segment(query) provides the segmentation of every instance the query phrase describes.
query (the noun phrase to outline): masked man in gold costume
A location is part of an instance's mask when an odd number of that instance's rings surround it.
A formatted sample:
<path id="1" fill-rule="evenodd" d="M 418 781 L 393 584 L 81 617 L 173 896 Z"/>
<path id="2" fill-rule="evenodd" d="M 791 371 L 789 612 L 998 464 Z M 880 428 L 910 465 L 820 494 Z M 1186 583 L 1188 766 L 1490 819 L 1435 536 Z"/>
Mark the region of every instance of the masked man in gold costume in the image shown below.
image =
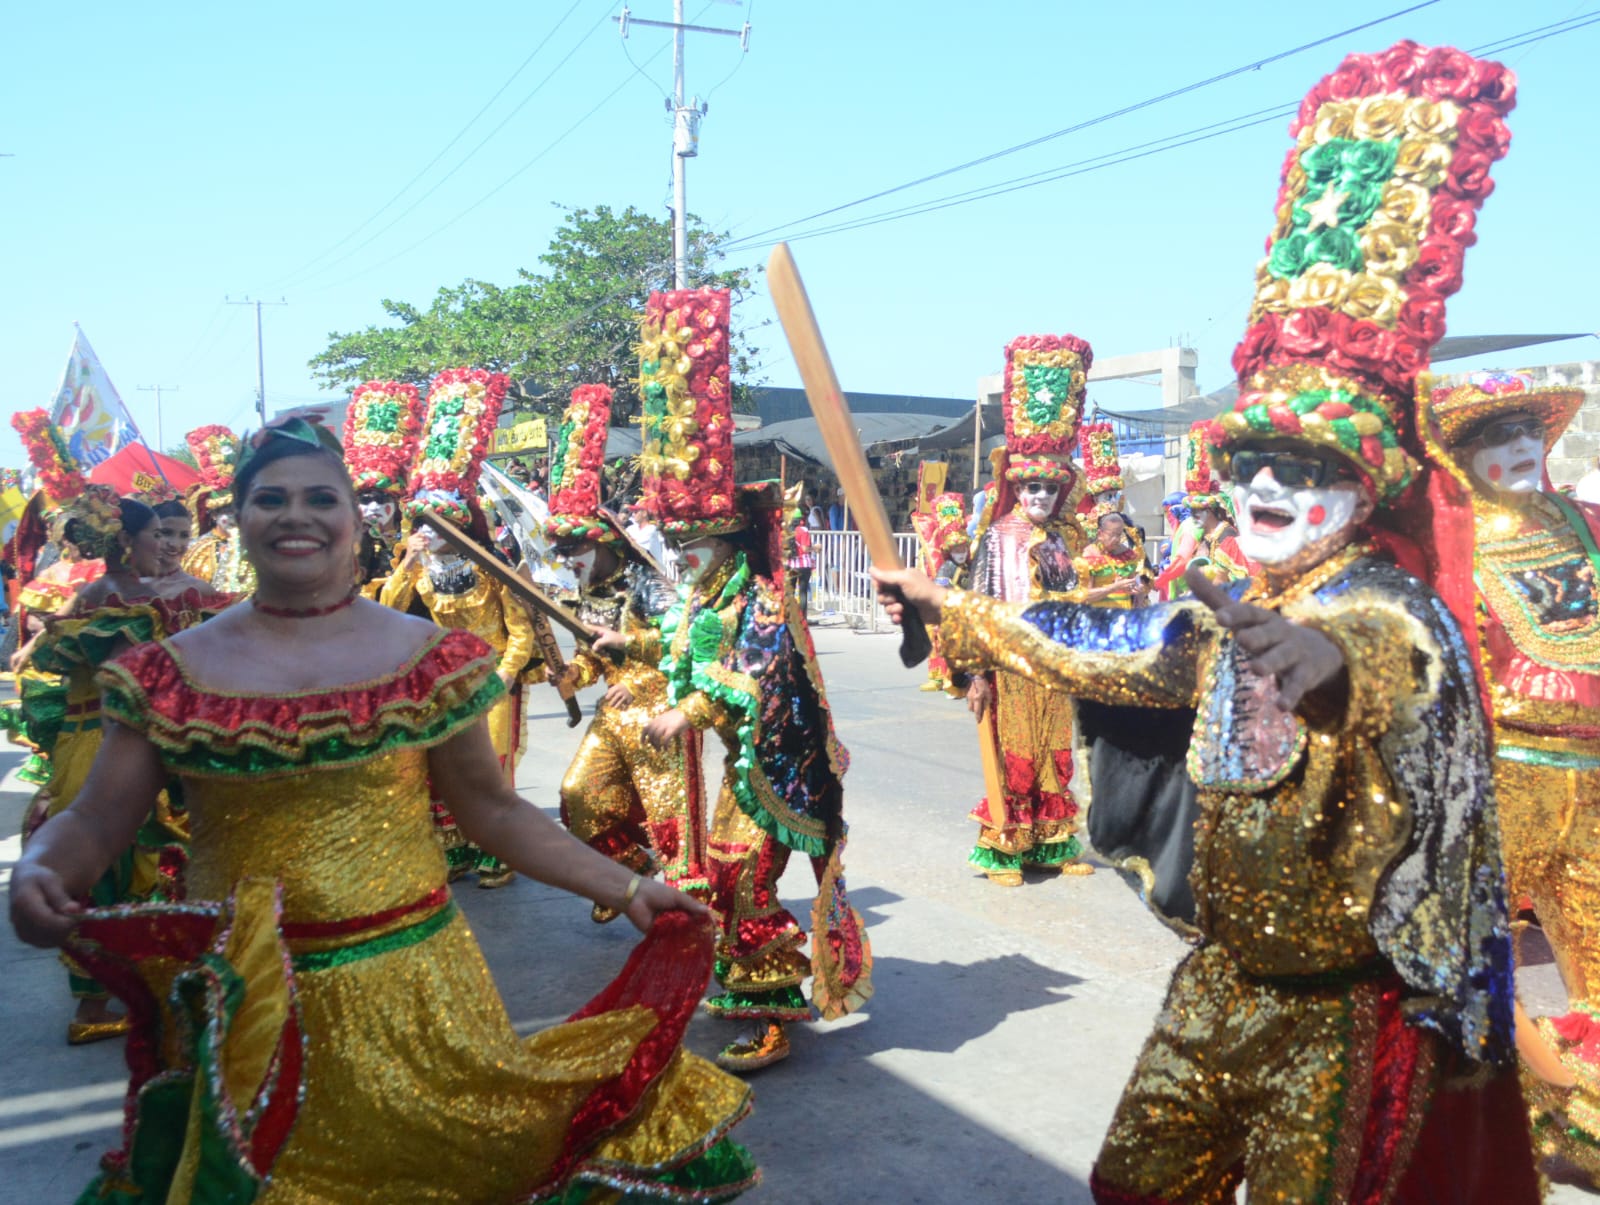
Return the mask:
<path id="1" fill-rule="evenodd" d="M 1470 649 L 1445 598 L 1379 553 L 1380 545 L 1445 575 L 1412 518 L 1430 497 L 1411 427 L 1414 380 L 1441 328 L 1443 286 L 1433 273 L 1409 274 L 1422 252 L 1383 258 L 1369 231 L 1422 240 L 1428 258 L 1461 255 L 1433 226 L 1400 224 L 1401 196 L 1433 214 L 1471 212 L 1487 189 L 1481 171 L 1504 151 L 1513 80 L 1500 66 L 1403 42 L 1381 56 L 1351 56 L 1303 104 L 1248 331 L 1235 356 L 1241 396 L 1210 431 L 1220 468 L 1231 478 L 1243 552 L 1263 567 L 1262 577 L 1226 588 L 1191 571 L 1192 599 L 1127 613 L 1057 601 L 1024 608 L 969 593 L 939 591 L 918 574 L 882 574 L 928 617 L 939 617 L 952 666 L 1001 668 L 1057 690 L 1141 712 L 1196 710 L 1186 766 L 1198 803 L 1189 867 L 1196 947 L 1180 965 L 1112 1121 L 1090 1185 L 1101 1203 L 1231 1202 L 1244 1182 L 1252 1201 L 1535 1203 L 1540 1195 L 1513 1061 L 1513 976 L 1487 727 Z M 1385 329 L 1352 304 L 1357 285 L 1392 295 L 1398 322 Z M 1468 151 L 1485 157 L 1471 183 L 1422 166 Z M 1299 284 L 1332 271 L 1351 273 L 1345 292 Z M 1448 106 L 1433 100 L 1445 75 L 1459 88 Z"/>
<path id="2" fill-rule="evenodd" d="M 659 746 L 643 738 L 646 726 L 670 707 L 667 681 L 652 658 L 619 653 L 619 661 L 581 647 L 567 666 L 567 683 L 576 690 L 604 682 L 607 690 L 560 787 L 561 815 L 569 830 L 594 849 L 647 876 L 659 869 L 671 886 L 703 896 L 710 892 L 706 868 L 700 733 L 692 730 Z M 634 645 L 654 639 L 659 619 L 676 600 L 675 589 L 645 551 L 632 542 L 618 520 L 601 506 L 601 473 L 610 426 L 612 391 L 602 384 L 577 387 L 558 429 L 550 470 L 550 513 L 545 532 L 556 552 L 572 568 L 579 585 L 578 617 L 589 626 L 617 632 Z M 605 924 L 619 915 L 616 909 L 596 903 L 592 919 Z"/>

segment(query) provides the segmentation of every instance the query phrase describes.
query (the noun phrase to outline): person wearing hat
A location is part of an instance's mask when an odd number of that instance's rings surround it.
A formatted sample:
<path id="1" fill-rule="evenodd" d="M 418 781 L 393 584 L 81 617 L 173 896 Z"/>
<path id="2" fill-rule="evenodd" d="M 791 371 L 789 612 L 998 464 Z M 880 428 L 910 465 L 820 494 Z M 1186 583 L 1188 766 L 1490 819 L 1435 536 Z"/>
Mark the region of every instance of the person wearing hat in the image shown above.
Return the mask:
<path id="1" fill-rule="evenodd" d="M 1083 589 L 1081 600 L 1126 608 L 1145 605 L 1151 580 L 1141 532 L 1133 526 L 1124 510 L 1124 486 L 1116 437 L 1110 422 L 1083 423 L 1078 436 L 1079 454 L 1084 470 L 1084 495 L 1078 505 L 1078 517 L 1091 538 L 1074 566 Z"/>
<path id="2" fill-rule="evenodd" d="M 963 580 L 970 558 L 970 546 L 964 497 L 958 491 L 935 495 L 927 511 L 914 511 L 909 517 L 922 545 L 924 568 L 934 580 L 946 585 L 957 585 Z M 951 691 L 947 665 L 940 651 L 937 628 L 930 633 L 934 649 L 929 658 L 929 678 L 919 689 L 926 691 Z"/>
<path id="3" fill-rule="evenodd" d="M 543 660 L 536 658 L 532 623 L 522 605 L 505 588 L 458 554 L 430 527 L 412 530 L 399 565 L 381 588 L 378 602 L 404 612 L 419 603 L 440 628 L 468 630 L 488 643 L 497 656 L 496 673 L 507 690 L 487 714 L 490 736 L 509 782 L 522 755 L 522 686 L 525 680 L 542 681 Z M 406 477 L 405 513 L 412 521 L 429 509 L 462 527 L 486 548 L 490 534 L 477 499 L 477 482 L 509 381 L 503 374 L 457 367 L 436 375 L 428 395 L 416 453 Z M 448 810 L 438 803 L 434 810 L 436 831 L 448 857 L 452 879 L 475 871 L 480 889 L 507 886 L 515 876 L 509 866 L 466 841 Z"/>
<path id="4" fill-rule="evenodd" d="M 722 928 L 716 974 L 721 991 L 705 1004 L 710 1014 L 750 1026 L 719 1053 L 718 1065 L 744 1073 L 789 1057 L 787 1022 L 811 1019 L 813 1006 L 828 1021 L 848 1014 L 871 997 L 871 955 L 864 924 L 849 904 L 843 877 L 843 783 L 849 757 L 835 736 L 810 633 L 783 565 L 784 500 L 776 482 L 736 485 L 728 353 L 729 291 L 698 288 L 650 295 L 641 337 L 642 444 L 640 462 L 644 510 L 681 554 L 677 596 L 648 632 L 600 633 L 596 651 L 614 648 L 657 662 L 667 681 L 671 707 L 645 725 L 643 739 L 662 750 L 691 732 L 715 731 L 725 744 L 724 779 L 710 828 L 707 857 L 713 910 Z M 807 935 L 779 897 L 779 880 L 795 851 L 810 857 L 818 882 L 810 958 L 803 951 Z M 801 990 L 812 979 L 810 1003 Z"/>
<path id="5" fill-rule="evenodd" d="M 1403 42 L 1378 56 L 1352 55 L 1301 104 L 1248 330 L 1234 356 L 1241 396 L 1209 430 L 1217 464 L 1231 482 L 1242 548 L 1263 574 L 1225 587 L 1191 571 L 1193 598 L 1128 613 L 1058 601 L 1023 608 L 973 593 L 943 592 L 913 572 L 876 573 L 891 616 L 897 587 L 927 620 L 939 619 L 951 665 L 972 669 L 999 665 L 1052 689 L 1147 714 L 1196 710 L 1185 766 L 1198 796 L 1191 856 L 1167 868 L 1193 886 L 1192 952 L 1181 962 L 1115 1113 L 1090 1182 L 1097 1202 L 1231 1201 L 1243 1183 L 1251 1200 L 1535 1202 L 1541 1197 L 1515 1068 L 1513 965 L 1487 719 L 1462 619 L 1472 623 L 1471 568 L 1450 554 L 1455 516 L 1438 508 L 1440 480 L 1422 469 L 1412 415 L 1416 380 L 1443 328 L 1443 301 L 1460 283 L 1434 266 L 1458 264 L 1494 159 L 1505 153 L 1513 77 L 1499 65 Z M 1386 557 L 1383 548 L 1437 580 L 1442 594 Z M 1443 168 L 1467 155 L 1471 174 Z"/>
<path id="6" fill-rule="evenodd" d="M 1587 816 L 1600 794 L 1600 603 L 1600 509 L 1551 490 L 1544 460 L 1585 402 L 1581 387 L 1538 387 L 1527 373 L 1475 373 L 1455 385 L 1437 382 L 1418 391 L 1421 420 L 1437 462 L 1467 490 L 1482 665 L 1489 682 L 1495 742 L 1494 773 L 1511 901 L 1531 904 L 1560 971 L 1568 999 L 1567 1013 L 1531 1022 L 1518 1031 L 1544 1148 L 1582 1167 L 1592 1181 L 1600 1171 L 1600 1054 L 1595 1017 L 1600 1004 L 1600 825 Z"/>
<path id="7" fill-rule="evenodd" d="M 643 739 L 646 726 L 670 707 L 667 681 L 651 658 L 623 655 L 617 662 L 581 646 L 566 666 L 567 682 L 576 690 L 604 682 L 606 691 L 560 785 L 561 820 L 578 839 L 633 871 L 650 877 L 659 870 L 670 886 L 703 897 L 710 893 L 706 868 L 703 788 L 697 771 L 701 751 L 700 734 L 692 730 L 659 746 Z M 545 533 L 557 556 L 574 572 L 578 585 L 577 617 L 593 628 L 620 632 L 627 641 L 647 640 L 674 599 L 674 588 L 648 554 L 628 537 L 616 516 L 601 506 L 601 475 L 612 410 L 612 389 L 603 385 L 577 386 L 559 425 L 551 462 L 551 507 Z M 613 907 L 596 903 L 591 912 L 593 921 L 606 924 L 621 914 Z"/>
<path id="8" fill-rule="evenodd" d="M 346 413 L 342 442 L 344 461 L 356 492 L 364 528 L 357 570 L 363 595 L 374 600 L 397 564 L 400 538 L 399 512 L 408 470 L 415 456 L 421 425 L 423 402 L 415 386 L 393 381 L 370 381 L 355 389 Z"/>
<path id="9" fill-rule="evenodd" d="M 1187 491 L 1179 490 L 1170 493 L 1163 498 L 1162 505 L 1170 534 L 1166 555 L 1152 584 L 1155 594 L 1165 601 L 1182 593 L 1183 577 L 1188 564 L 1199 544 L 1201 533 L 1198 520 L 1194 517 L 1187 503 Z"/>
<path id="10" fill-rule="evenodd" d="M 243 556 L 237 527 L 232 486 L 240 440 L 225 426 L 212 424 L 191 431 L 184 437 L 197 465 L 201 481 L 190 489 L 187 499 L 194 515 L 194 528 L 197 533 L 181 563 L 182 571 L 226 593 L 241 595 L 252 593 L 254 586 L 253 570 Z"/>
<path id="11" fill-rule="evenodd" d="M 983 507 L 974 543 L 971 590 L 991 598 L 1013 603 L 1083 597 L 1077 565 L 1087 539 L 1074 515 L 1073 488 L 1078 479 L 1070 458 L 1077 447 L 1077 427 L 1093 353 L 1088 343 L 1074 336 L 1018 336 L 1006 347 L 1002 397 L 1007 443 L 994 453 L 995 491 Z M 1073 706 L 1070 697 L 1043 689 L 1021 675 L 1000 670 L 961 676 L 970 710 L 985 731 L 979 738 L 994 742 L 1003 771 L 1000 798 L 985 797 L 969 816 L 980 828 L 968 863 L 1000 887 L 1021 887 L 1024 866 L 1075 875 L 1090 874 L 1093 868 L 1080 860 L 1079 807 L 1070 784 L 1073 774 Z"/>

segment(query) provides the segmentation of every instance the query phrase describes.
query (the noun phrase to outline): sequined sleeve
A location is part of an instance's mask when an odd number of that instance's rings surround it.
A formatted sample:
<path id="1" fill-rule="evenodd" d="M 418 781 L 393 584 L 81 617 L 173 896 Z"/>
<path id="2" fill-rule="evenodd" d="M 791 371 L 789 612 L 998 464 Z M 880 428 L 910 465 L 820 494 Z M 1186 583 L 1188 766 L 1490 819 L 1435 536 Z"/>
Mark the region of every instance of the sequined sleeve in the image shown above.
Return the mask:
<path id="1" fill-rule="evenodd" d="M 1350 686 L 1342 720 L 1317 725 L 1314 695 L 1301 710 L 1314 725 L 1340 728 L 1356 738 L 1371 741 L 1416 727 L 1419 717 L 1436 702 L 1438 670 L 1442 652 L 1432 632 L 1396 600 L 1372 591 L 1354 591 L 1334 599 L 1318 599 L 1284 608 L 1285 617 L 1322 632 L 1341 649 Z"/>
<path id="2" fill-rule="evenodd" d="M 1064 602 L 1040 603 L 1025 608 L 965 591 L 952 591 L 946 598 L 940 627 L 945 657 L 953 669 L 970 673 L 998 669 L 1105 704 L 1126 706 L 1195 707 L 1202 628 L 1210 625 L 1209 615 L 1195 603 L 1178 603 L 1127 611 Z"/>
<path id="3" fill-rule="evenodd" d="M 526 610 L 510 593 L 505 587 L 501 586 L 499 590 L 503 619 L 506 631 L 506 645 L 500 657 L 498 668 L 501 673 L 517 674 L 522 672 L 534 658 L 535 641 L 532 622 Z M 540 681 L 543 677 L 542 673 L 537 676 Z"/>
<path id="4" fill-rule="evenodd" d="M 384 606 L 403 611 L 409 608 L 416 592 L 416 583 L 420 573 L 420 567 L 414 563 L 398 568 L 384 581 L 378 596 L 378 601 Z"/>

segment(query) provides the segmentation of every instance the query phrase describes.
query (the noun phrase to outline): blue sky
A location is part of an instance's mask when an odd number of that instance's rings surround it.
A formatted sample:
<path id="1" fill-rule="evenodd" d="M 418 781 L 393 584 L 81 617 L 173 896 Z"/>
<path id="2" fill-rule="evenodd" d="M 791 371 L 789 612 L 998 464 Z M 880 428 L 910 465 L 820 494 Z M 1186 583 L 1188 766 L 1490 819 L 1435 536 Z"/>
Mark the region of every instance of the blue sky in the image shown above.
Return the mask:
<path id="1" fill-rule="evenodd" d="M 224 296 L 288 300 L 265 311 L 268 408 L 315 400 L 322 392 L 305 365 L 329 336 L 380 320 L 383 297 L 420 302 L 469 275 L 507 284 L 544 249 L 565 205 L 630 204 L 664 214 L 670 200 L 669 35 L 636 27 L 625 47 L 615 33 L 616 0 L 470 0 L 451 6 L 401 2 L 129 5 L 90 1 L 14 6 L 1 52 L 0 177 L 0 407 L 6 412 L 49 403 L 78 320 L 152 443 L 156 437 L 151 383 L 181 387 L 163 400 L 165 443 L 203 422 L 251 423 L 256 376 L 254 314 Z M 689 164 L 689 208 L 717 228 L 749 236 L 1392 13 L 1418 0 L 1362 0 L 1336 7 L 1255 3 L 1094 5 L 1028 0 L 986 7 L 932 0 L 913 5 L 817 0 L 687 0 L 691 21 L 754 29 L 744 63 L 732 38 L 690 38 L 689 89 L 711 95 L 698 158 Z M 1014 334 L 1071 330 L 1107 356 L 1184 342 L 1199 349 L 1202 389 L 1225 383 L 1271 211 L 1287 122 L 1278 121 L 1000 197 L 793 244 L 846 390 L 968 396 Z M 1595 75 L 1598 24 L 1506 52 L 1522 83 L 1510 156 L 1501 163 L 1448 323 L 1453 334 L 1597 329 Z M 1410 14 L 1158 105 L 838 215 L 862 216 L 1085 160 L 1295 101 L 1348 50 L 1379 50 L 1401 37 L 1473 48 L 1599 9 L 1600 4 L 1440 1 Z M 769 384 L 799 383 L 775 326 L 758 331 Z M 531 62 L 394 207 L 377 212 L 442 150 L 537 48 Z M 1530 363 L 1600 356 L 1591 339 L 1524 353 Z M 1156 405 L 1154 389 L 1129 383 L 1100 391 L 1105 402 Z M 670 18 L 670 0 L 634 0 L 635 17 Z M 0 431 L 0 465 L 22 462 L 10 427 Z M 764 296 L 747 305 L 747 322 L 770 317 Z"/>

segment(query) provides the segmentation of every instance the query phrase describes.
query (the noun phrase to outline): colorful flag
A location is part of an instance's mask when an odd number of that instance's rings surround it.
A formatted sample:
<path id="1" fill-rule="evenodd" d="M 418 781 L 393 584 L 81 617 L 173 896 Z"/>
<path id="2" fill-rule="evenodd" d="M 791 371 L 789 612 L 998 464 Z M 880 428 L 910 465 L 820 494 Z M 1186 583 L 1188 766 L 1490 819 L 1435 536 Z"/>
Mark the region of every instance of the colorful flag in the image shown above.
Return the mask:
<path id="1" fill-rule="evenodd" d="M 86 467 L 101 463 L 123 447 L 140 440 L 135 424 L 81 329 L 75 329 L 74 342 L 52 410 L 52 420 L 67 441 L 75 458 Z"/>

